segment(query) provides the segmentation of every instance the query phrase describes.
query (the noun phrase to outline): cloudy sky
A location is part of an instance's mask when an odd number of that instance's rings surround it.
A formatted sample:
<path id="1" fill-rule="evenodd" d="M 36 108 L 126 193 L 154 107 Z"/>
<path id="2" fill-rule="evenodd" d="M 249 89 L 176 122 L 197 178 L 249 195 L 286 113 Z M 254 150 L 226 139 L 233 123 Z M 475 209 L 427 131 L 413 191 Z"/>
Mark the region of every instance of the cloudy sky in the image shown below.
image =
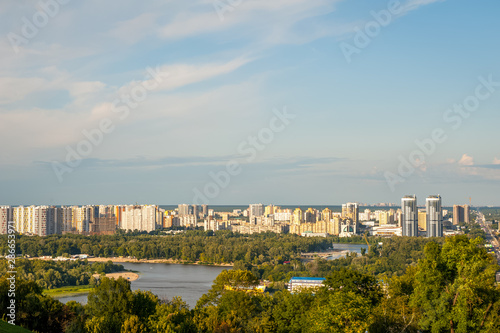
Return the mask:
<path id="1" fill-rule="evenodd" d="M 402 195 L 415 193 L 423 204 L 425 195 L 441 194 L 446 205 L 466 203 L 470 195 L 475 205 L 499 205 L 500 165 L 500 49 L 498 41 L 500 3 L 496 0 L 403 0 L 399 1 L 329 0 L 250 0 L 132 1 L 10 0 L 0 2 L 0 157 L 0 204 L 55 204 L 136 203 L 175 204 L 179 203 L 240 204 L 255 202 L 282 204 L 338 204 L 349 201 L 368 202 L 399 202 Z"/>

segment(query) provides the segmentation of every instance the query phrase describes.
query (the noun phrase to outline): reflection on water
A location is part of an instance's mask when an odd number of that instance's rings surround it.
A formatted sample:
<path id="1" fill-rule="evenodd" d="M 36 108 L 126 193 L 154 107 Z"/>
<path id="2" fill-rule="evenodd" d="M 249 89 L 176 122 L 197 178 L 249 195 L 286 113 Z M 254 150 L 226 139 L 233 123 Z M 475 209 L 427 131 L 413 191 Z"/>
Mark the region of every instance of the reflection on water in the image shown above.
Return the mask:
<path id="1" fill-rule="evenodd" d="M 326 258 L 329 260 L 339 259 L 340 258 L 345 257 L 346 253 L 353 252 L 357 252 L 355 253 L 361 254 L 361 249 L 364 248 L 367 252 L 369 247 L 365 244 L 333 243 L 333 249 L 339 251 L 333 255 Z"/>
<path id="2" fill-rule="evenodd" d="M 188 265 L 137 263 L 121 263 L 126 269 L 139 272 L 140 276 L 138 280 L 131 282 L 131 289 L 135 290 L 139 289 L 144 290 L 148 290 L 155 294 L 161 298 L 171 299 L 175 296 L 180 296 L 192 309 L 196 304 L 197 300 L 210 289 L 213 281 L 223 269 L 231 269 L 231 267 L 222 267 L 195 265 Z M 87 299 L 87 294 L 83 295 L 58 298 L 61 302 L 65 303 L 73 300 L 86 305 Z"/>

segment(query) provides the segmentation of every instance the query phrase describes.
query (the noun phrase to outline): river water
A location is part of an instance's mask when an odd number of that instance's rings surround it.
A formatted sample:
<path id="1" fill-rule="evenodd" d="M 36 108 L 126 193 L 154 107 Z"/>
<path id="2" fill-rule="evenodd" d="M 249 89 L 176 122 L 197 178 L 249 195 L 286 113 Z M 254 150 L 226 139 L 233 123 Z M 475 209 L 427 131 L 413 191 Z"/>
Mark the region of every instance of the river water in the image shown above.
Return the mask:
<path id="1" fill-rule="evenodd" d="M 223 269 L 231 269 L 231 267 L 226 267 L 195 265 L 166 264 L 154 263 L 120 263 L 125 269 L 135 271 L 139 273 L 139 279 L 131 282 L 131 289 L 135 290 L 139 289 L 144 290 L 148 290 L 155 294 L 161 298 L 171 299 L 175 296 L 180 296 L 192 309 L 196 304 L 197 300 L 210 289 L 213 281 Z M 83 304 L 87 304 L 87 294 L 81 295 L 58 298 L 61 302 L 65 303 L 73 300 Z"/>
<path id="2" fill-rule="evenodd" d="M 336 254 L 328 257 L 329 260 L 338 259 L 338 258 L 345 257 L 345 253 L 344 251 L 353 252 L 357 252 L 355 253 L 361 254 L 361 248 L 364 248 L 367 252 L 369 247 L 365 244 L 360 244 L 340 243 L 334 243 L 333 245 L 333 249 L 339 251 L 343 251 Z"/>
<path id="3" fill-rule="evenodd" d="M 153 263 L 120 263 L 125 269 L 135 271 L 139 273 L 139 279 L 131 282 L 131 289 L 135 290 L 139 289 L 144 290 L 148 290 L 155 294 L 161 298 L 171 299 L 175 296 L 180 296 L 192 309 L 196 304 L 197 300 L 210 289 L 213 281 L 223 269 L 231 269 L 231 267 L 226 267 L 195 265 L 167 264 Z M 340 252 L 327 258 L 331 260 L 346 256 L 344 251 L 361 253 L 361 248 L 368 249 L 367 245 L 335 243 L 332 248 Z M 73 300 L 83 304 L 87 304 L 87 294 L 58 298 L 61 302 L 65 303 Z"/>

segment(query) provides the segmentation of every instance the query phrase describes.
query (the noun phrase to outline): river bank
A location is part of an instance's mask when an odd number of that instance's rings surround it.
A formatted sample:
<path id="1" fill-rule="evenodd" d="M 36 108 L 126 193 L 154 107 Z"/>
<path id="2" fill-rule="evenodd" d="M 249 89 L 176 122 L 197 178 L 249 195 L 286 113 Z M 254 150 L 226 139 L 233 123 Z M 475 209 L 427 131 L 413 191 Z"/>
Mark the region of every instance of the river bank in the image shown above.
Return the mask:
<path id="1" fill-rule="evenodd" d="M 94 287 L 93 285 L 82 285 L 78 286 L 68 286 L 52 289 L 48 289 L 44 290 L 44 294 L 55 298 L 76 296 L 86 294 L 90 292 Z M 121 277 L 131 282 L 139 279 L 139 274 L 134 272 L 126 271 L 120 271 L 122 272 L 117 272 L 105 274 L 106 277 L 109 278 L 117 279 Z M 93 277 L 98 279 L 101 276 L 98 274 L 93 274 Z"/>
<path id="2" fill-rule="evenodd" d="M 234 264 L 226 263 L 221 263 L 217 264 L 198 261 L 194 262 L 178 260 L 170 259 L 141 259 L 118 257 L 109 257 L 105 258 L 98 257 L 94 258 L 86 258 L 90 262 L 104 262 L 111 261 L 115 263 L 160 263 L 171 264 L 194 265 L 212 266 L 221 267 L 232 267 Z"/>

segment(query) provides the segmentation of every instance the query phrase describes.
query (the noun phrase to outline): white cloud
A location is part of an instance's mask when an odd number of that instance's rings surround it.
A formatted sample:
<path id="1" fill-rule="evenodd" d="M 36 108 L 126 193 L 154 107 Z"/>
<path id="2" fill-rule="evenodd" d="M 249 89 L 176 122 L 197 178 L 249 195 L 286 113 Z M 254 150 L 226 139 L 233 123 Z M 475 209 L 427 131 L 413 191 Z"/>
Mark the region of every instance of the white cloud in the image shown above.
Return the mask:
<path id="1" fill-rule="evenodd" d="M 124 21 L 118 22 L 112 30 L 108 32 L 109 36 L 119 39 L 119 40 L 128 44 L 133 44 L 139 41 L 148 35 L 153 33 L 158 30 L 159 27 L 156 21 L 160 15 L 160 13 L 143 13 L 131 19 Z"/>
<path id="2" fill-rule="evenodd" d="M 274 41 L 296 43 L 292 38 L 286 41 L 276 36 L 288 36 L 295 25 L 307 18 L 324 15 L 334 10 L 334 4 L 340 0 L 331 1 L 323 0 L 277 0 L 273 1 L 263 0 L 254 0 L 252 1 L 244 1 L 230 10 L 218 13 L 214 7 L 212 1 L 206 1 L 200 2 L 189 11 L 184 12 L 178 15 L 161 29 L 160 36 L 169 39 L 177 39 L 214 33 L 230 33 L 224 36 L 224 40 L 230 38 L 234 40 L 239 39 L 243 36 L 256 40 L 267 39 L 271 37 Z"/>
<path id="3" fill-rule="evenodd" d="M 500 159 L 496 158 L 494 158 L 493 163 L 495 165 L 499 165 L 500 163 Z"/>
<path id="4" fill-rule="evenodd" d="M 431 4 L 438 2 L 442 2 L 446 0 L 409 0 L 404 4 L 402 8 L 403 10 L 403 15 L 411 11 L 418 9 L 419 7 Z"/>
<path id="5" fill-rule="evenodd" d="M 462 166 L 472 166 L 474 165 L 474 161 L 473 157 L 469 156 L 466 154 L 464 154 L 459 161 L 458 164 Z"/>

